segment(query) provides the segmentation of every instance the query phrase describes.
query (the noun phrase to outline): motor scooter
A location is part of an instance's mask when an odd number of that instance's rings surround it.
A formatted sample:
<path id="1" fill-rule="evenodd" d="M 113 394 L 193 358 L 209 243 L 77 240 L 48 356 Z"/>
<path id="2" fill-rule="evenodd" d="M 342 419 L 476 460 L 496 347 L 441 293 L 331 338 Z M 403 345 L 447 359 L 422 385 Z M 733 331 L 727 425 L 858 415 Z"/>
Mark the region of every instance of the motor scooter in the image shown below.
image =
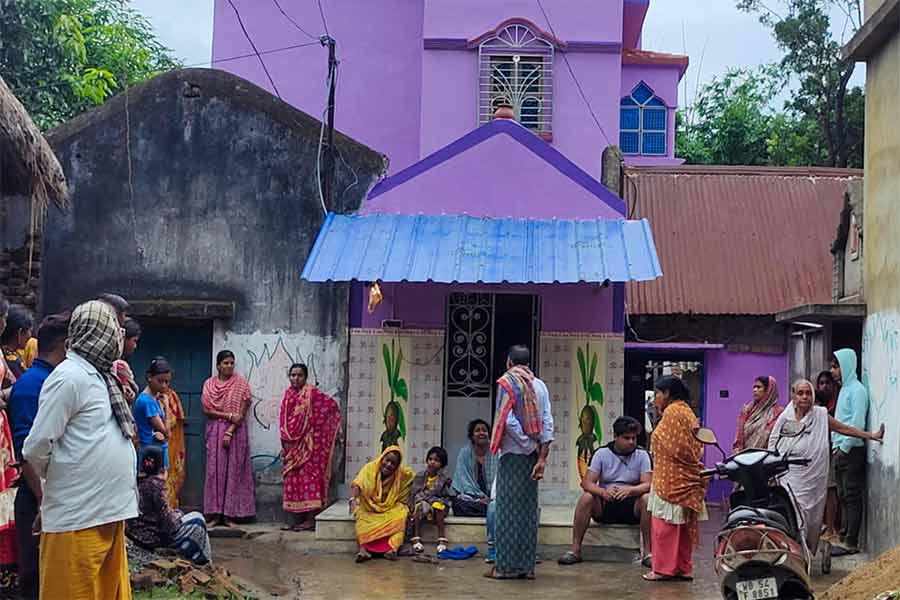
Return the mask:
<path id="1" fill-rule="evenodd" d="M 783 439 L 795 438 L 803 434 L 803 428 L 794 422 L 786 422 L 781 429 L 775 450 L 751 449 L 727 456 L 718 443 L 714 432 L 706 427 L 695 430 L 694 437 L 703 444 L 715 446 L 722 453 L 723 461 L 702 472 L 703 477 L 716 477 L 734 482 L 739 486 L 730 498 L 730 510 L 717 536 L 714 557 L 715 570 L 720 581 L 722 597 L 728 600 L 814 600 L 810 576 L 811 556 L 805 542 L 804 530 L 799 521 L 795 500 L 789 490 L 778 483 L 776 478 L 787 471 L 791 465 L 807 465 L 810 461 L 805 458 L 791 458 L 789 449 L 780 454 L 778 447 Z"/>

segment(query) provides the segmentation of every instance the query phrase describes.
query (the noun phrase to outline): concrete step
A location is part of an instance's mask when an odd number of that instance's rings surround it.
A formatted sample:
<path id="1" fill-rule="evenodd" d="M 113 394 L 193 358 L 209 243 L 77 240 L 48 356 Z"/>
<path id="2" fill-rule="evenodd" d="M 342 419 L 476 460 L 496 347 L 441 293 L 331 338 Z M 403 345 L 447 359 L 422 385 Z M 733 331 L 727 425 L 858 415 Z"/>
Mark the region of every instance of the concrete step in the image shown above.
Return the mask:
<path id="1" fill-rule="evenodd" d="M 549 505 L 541 507 L 540 524 L 538 536 L 538 544 L 544 546 L 566 546 L 571 544 L 574 503 L 570 506 Z M 316 541 L 355 541 L 355 519 L 348 511 L 348 502 L 340 499 L 316 517 Z M 640 532 L 638 526 L 614 525 L 599 525 L 592 522 L 583 542 L 588 546 L 611 547 L 632 550 L 640 550 Z M 486 542 L 485 519 L 481 518 L 449 516 L 447 520 L 447 535 L 452 545 L 465 544 L 478 544 Z M 425 527 L 423 534 L 424 540 L 433 542 L 436 538 L 436 533 L 433 527 Z"/>

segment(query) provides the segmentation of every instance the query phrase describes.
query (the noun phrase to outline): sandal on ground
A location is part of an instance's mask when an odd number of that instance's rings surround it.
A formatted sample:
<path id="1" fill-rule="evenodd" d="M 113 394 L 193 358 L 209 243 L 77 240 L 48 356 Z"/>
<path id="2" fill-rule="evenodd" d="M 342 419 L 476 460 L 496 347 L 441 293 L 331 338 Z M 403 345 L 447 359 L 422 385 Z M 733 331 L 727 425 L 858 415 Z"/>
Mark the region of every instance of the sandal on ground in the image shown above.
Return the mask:
<path id="1" fill-rule="evenodd" d="M 422 544 L 421 537 L 413 537 L 411 539 L 412 547 L 415 553 L 420 554 L 424 552 L 424 545 Z"/>
<path id="2" fill-rule="evenodd" d="M 484 577 L 489 578 L 500 580 L 514 579 L 517 577 L 513 575 L 507 575 L 498 573 L 494 567 L 491 567 L 484 575 Z"/>
<path id="3" fill-rule="evenodd" d="M 367 552 L 361 551 L 356 554 L 355 561 L 357 563 L 362 563 L 371 560 L 372 556 Z"/>
<path id="4" fill-rule="evenodd" d="M 641 565 L 646 568 L 652 568 L 652 554 L 646 554 L 641 560 Z"/>
<path id="5" fill-rule="evenodd" d="M 559 565 L 572 565 L 577 564 L 583 562 L 582 556 L 577 555 L 571 551 L 567 551 L 557 561 Z"/>
<path id="6" fill-rule="evenodd" d="M 436 558 L 427 554 L 421 554 L 413 557 L 413 562 L 423 563 L 428 564 L 438 564 L 441 562 Z"/>
<path id="7" fill-rule="evenodd" d="M 398 557 L 397 552 L 392 550 L 388 552 L 384 553 L 383 558 L 389 561 L 397 561 Z"/>
<path id="8" fill-rule="evenodd" d="M 438 538 L 438 542 L 436 548 L 437 554 L 442 554 L 441 553 L 446 551 L 448 546 L 448 538 Z"/>
<path id="9" fill-rule="evenodd" d="M 676 577 L 674 576 L 661 574 L 651 571 L 642 575 L 642 579 L 646 581 L 653 582 L 660 582 L 675 581 Z"/>

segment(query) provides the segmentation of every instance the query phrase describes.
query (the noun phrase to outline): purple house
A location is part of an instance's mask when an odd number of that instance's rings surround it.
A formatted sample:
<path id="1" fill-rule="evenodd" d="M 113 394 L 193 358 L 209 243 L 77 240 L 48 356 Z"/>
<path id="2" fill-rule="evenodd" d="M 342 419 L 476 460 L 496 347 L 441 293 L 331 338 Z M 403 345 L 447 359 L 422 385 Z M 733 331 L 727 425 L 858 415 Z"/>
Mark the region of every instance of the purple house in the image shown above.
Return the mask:
<path id="1" fill-rule="evenodd" d="M 641 50 L 641 30 L 650 0 L 561 0 L 525 1 L 438 0 L 323 3 L 324 16 L 314 1 L 282 5 L 216 0 L 213 55 L 216 64 L 271 90 L 310 114 L 322 114 L 326 101 L 326 55 L 309 40 L 325 26 L 336 41 L 340 63 L 336 102 L 337 128 L 389 157 L 391 174 L 373 187 L 358 214 L 327 216 L 302 274 L 309 281 L 351 281 L 346 470 L 348 478 L 389 443 L 400 443 L 413 467 L 419 468 L 430 445 L 444 445 L 454 459 L 473 417 L 492 421 L 495 380 L 503 372 L 506 349 L 522 342 L 533 349 L 536 369 L 552 390 L 556 437 L 542 492 L 546 501 L 568 498 L 577 487 L 591 452 L 611 437 L 612 421 L 623 413 L 625 349 L 624 330 L 625 281 L 652 281 L 662 274 L 648 221 L 627 219 L 625 201 L 600 183 L 603 150 L 618 144 L 628 165 L 674 165 L 674 126 L 678 84 L 687 66 L 687 58 Z"/>

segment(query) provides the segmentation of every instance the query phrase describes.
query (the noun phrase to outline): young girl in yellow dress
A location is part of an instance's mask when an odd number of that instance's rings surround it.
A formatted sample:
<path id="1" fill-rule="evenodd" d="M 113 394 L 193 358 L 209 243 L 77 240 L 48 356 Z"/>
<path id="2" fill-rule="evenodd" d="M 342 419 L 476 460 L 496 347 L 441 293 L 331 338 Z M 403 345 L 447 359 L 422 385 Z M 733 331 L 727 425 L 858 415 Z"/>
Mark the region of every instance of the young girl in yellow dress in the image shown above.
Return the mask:
<path id="1" fill-rule="evenodd" d="M 410 541 L 416 554 L 425 551 L 419 534 L 422 520 L 433 521 L 438 530 L 437 554 L 446 551 L 448 542 L 445 529 L 445 519 L 452 501 L 451 479 L 442 472 L 448 463 L 447 451 L 441 447 L 431 447 L 426 456 L 426 468 L 414 478 L 409 500 L 409 530 L 412 535 Z"/>

